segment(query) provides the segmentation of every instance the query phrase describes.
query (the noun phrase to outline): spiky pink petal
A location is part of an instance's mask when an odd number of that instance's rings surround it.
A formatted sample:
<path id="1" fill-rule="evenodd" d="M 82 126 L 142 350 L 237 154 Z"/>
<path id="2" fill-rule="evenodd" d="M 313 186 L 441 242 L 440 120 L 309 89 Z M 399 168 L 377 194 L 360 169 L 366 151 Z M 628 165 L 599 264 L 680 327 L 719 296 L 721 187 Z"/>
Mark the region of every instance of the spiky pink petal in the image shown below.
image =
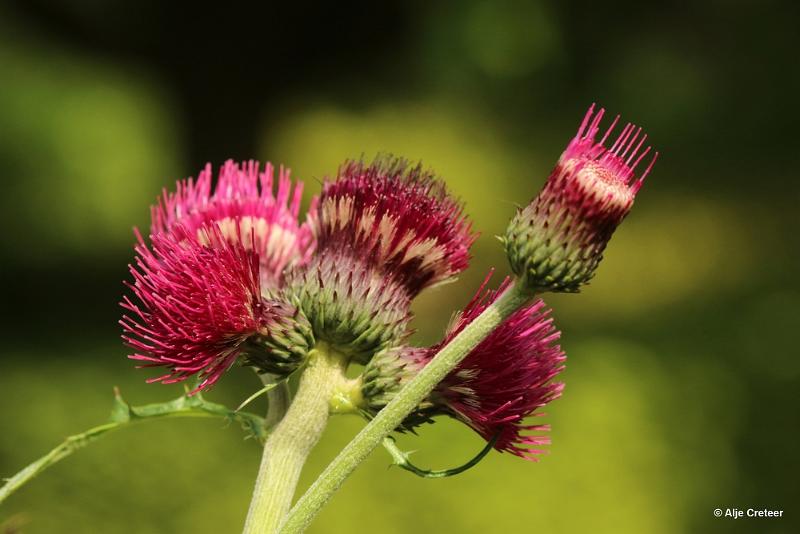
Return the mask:
<path id="1" fill-rule="evenodd" d="M 368 166 L 361 161 L 348 161 L 341 166 L 336 180 L 326 180 L 320 199 L 318 218 L 314 225 L 320 248 L 345 248 L 353 250 L 359 257 L 378 267 L 405 287 L 412 298 L 426 287 L 449 279 L 468 267 L 469 249 L 475 238 L 470 229 L 470 224 L 462 213 L 462 206 L 449 195 L 443 183 L 420 165 L 412 166 L 402 159 L 380 158 Z"/>
<path id="2" fill-rule="evenodd" d="M 129 267 L 133 282 L 126 282 L 139 303 L 126 296 L 120 305 L 129 312 L 120 321 L 124 331 L 123 338 L 134 351 L 129 358 L 146 362 L 142 367 L 163 366 L 169 369 L 168 373 L 150 380 L 165 383 L 180 382 L 196 374 L 202 379 L 195 391 L 210 387 L 238 358 L 242 343 L 253 334 L 267 334 L 269 323 L 275 319 L 272 307 L 262 298 L 259 283 L 259 262 L 257 254 L 240 243 L 227 241 L 216 227 L 188 230 L 177 224 L 169 233 L 158 233 L 152 236 L 152 247 L 148 248 L 138 231 L 135 264 Z M 206 246 L 204 242 L 213 242 L 215 246 Z"/>
<path id="3" fill-rule="evenodd" d="M 542 415 L 537 411 L 561 395 L 564 384 L 552 381 L 564 367 L 565 356 L 557 342 L 560 336 L 543 301 L 539 300 L 515 312 L 476 347 L 437 387 L 435 392 L 457 417 L 471 427 L 488 441 L 496 437 L 495 448 L 529 459 L 536 459 L 536 455 L 545 451 L 539 447 L 549 443 L 549 437 L 540 433 L 549 429 L 548 425 L 532 425 L 525 422 L 525 417 Z M 496 291 L 487 291 L 481 295 L 483 286 L 464 310 L 454 319 L 444 339 L 428 352 L 433 356 L 497 299 L 511 281 L 507 278 Z"/>
<path id="4" fill-rule="evenodd" d="M 171 231 L 178 223 L 194 234 L 209 226 L 216 225 L 228 241 L 242 244 L 246 249 L 255 251 L 260 259 L 262 284 L 267 289 L 277 287 L 281 282 L 284 270 L 308 261 L 314 249 L 314 237 L 308 224 L 299 225 L 298 218 L 303 188 L 302 182 L 296 182 L 293 190 L 289 171 L 281 165 L 275 185 L 275 168 L 268 162 L 262 172 L 259 163 L 251 160 L 239 165 L 228 159 L 221 168 L 216 186 L 212 189 L 212 169 L 209 163 L 194 181 L 193 177 L 178 182 L 175 193 L 163 192 L 158 204 L 151 208 L 152 225 L 151 232 L 157 234 Z"/>

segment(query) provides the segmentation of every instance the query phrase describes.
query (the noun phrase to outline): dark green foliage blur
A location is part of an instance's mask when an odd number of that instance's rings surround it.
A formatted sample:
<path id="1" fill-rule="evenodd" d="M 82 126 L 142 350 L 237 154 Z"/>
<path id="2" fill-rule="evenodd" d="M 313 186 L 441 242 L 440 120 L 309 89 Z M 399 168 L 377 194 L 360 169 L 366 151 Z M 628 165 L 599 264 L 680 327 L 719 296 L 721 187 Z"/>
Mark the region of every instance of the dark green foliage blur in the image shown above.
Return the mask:
<path id="1" fill-rule="evenodd" d="M 545 1 L 378 2 L 362 8 L 338 3 L 314 10 L 291 2 L 248 13 L 218 12 L 192 4 L 147 1 L 110 4 L 82 1 L 0 3 L 0 268 L 3 314 L 0 365 L 0 476 L 9 476 L 62 440 L 107 418 L 116 384 L 133 405 L 174 398 L 181 388 L 143 383 L 153 372 L 135 369 L 119 339 L 119 307 L 135 225 L 147 228 L 148 207 L 163 188 L 211 163 L 251 157 L 289 165 L 312 194 L 344 158 L 389 151 L 426 162 L 464 199 L 480 233 L 471 269 L 456 283 L 427 292 L 415 302 L 417 343 L 433 342 L 492 265 L 498 280 L 509 271 L 498 240 L 515 209 L 536 194 L 591 101 L 644 126 L 663 155 L 609 249 L 593 283 L 580 295 L 549 296 L 568 356 L 565 395 L 547 410 L 554 445 L 538 465 L 495 452 L 476 468 L 450 480 L 422 480 L 389 465 L 389 455 L 377 450 L 321 514 L 310 532 L 449 533 L 569 533 L 798 532 L 800 401 L 798 211 L 798 3 L 786 1 L 673 3 Z M 0 533 L 236 533 L 243 523 L 261 451 L 234 426 L 211 420 L 166 420 L 116 432 L 47 472 L 0 506 Z M 456 424 L 443 421 L 399 441 L 423 467 L 451 468 L 481 449 L 481 439 Z M 353 417 L 334 418 L 303 476 L 304 487 L 364 423 Z M 259 386 L 251 373 L 237 368 L 206 396 L 234 407 Z M 712 510 L 725 507 L 783 509 L 783 519 L 716 519 Z"/>

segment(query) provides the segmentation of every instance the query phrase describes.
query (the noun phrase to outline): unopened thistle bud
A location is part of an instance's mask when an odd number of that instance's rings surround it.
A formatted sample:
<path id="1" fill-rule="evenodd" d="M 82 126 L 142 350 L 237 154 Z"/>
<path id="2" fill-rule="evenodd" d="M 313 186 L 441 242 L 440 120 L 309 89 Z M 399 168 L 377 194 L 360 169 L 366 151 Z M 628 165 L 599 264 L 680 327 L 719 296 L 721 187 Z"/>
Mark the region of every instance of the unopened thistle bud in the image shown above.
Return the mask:
<path id="1" fill-rule="evenodd" d="M 324 182 L 317 212 L 310 216 L 317 241 L 317 253 L 307 266 L 293 271 L 287 279 L 289 291 L 310 320 L 316 337 L 355 357 L 356 361 L 365 362 L 377 351 L 401 340 L 407 330 L 410 302 L 422 289 L 450 279 L 467 267 L 469 248 L 474 239 L 460 205 L 447 194 L 444 184 L 420 166 L 410 166 L 402 160 L 381 158 L 369 165 L 359 162 L 347 162 L 340 167 L 337 179 Z"/>
<path id="2" fill-rule="evenodd" d="M 228 159 L 220 170 L 217 183 L 212 192 L 212 172 L 210 163 L 195 179 L 190 178 L 178 182 L 175 193 L 163 192 L 158 204 L 151 208 L 152 235 L 169 232 L 179 224 L 202 239 L 204 234 L 200 230 L 215 225 L 228 242 L 243 244 L 245 249 L 258 253 L 260 268 L 260 282 L 264 293 L 282 284 L 284 270 L 308 262 L 314 248 L 314 239 L 309 225 L 297 223 L 303 188 L 302 182 L 296 182 L 293 191 L 288 169 L 280 168 L 276 188 L 274 182 L 275 169 L 269 162 L 261 172 L 259 162 L 249 161 L 239 165 Z"/>
<path id="3" fill-rule="evenodd" d="M 238 243 L 230 243 L 215 226 L 204 229 L 197 235 L 179 225 L 169 232 L 153 235 L 149 248 L 138 233 L 137 258 L 130 270 L 134 282 L 126 283 L 138 300 L 138 304 L 126 296 L 120 305 L 128 312 L 120 322 L 124 330 L 123 339 L 135 352 L 129 358 L 146 362 L 143 367 L 163 366 L 169 369 L 168 373 L 150 380 L 165 383 L 179 382 L 196 375 L 202 380 L 195 391 L 210 387 L 247 350 L 247 362 L 271 371 L 288 373 L 302 361 L 303 353 L 313 341 L 310 337 L 296 336 L 296 332 L 308 331 L 299 312 L 282 303 L 269 301 L 262 296 L 259 280 L 259 255 Z M 253 349 L 255 343 L 262 346 L 260 360 Z"/>
<path id="4" fill-rule="evenodd" d="M 631 209 L 635 197 L 658 155 L 654 155 L 643 172 L 635 178 L 635 169 L 650 152 L 650 147 L 643 148 L 647 138 L 641 129 L 629 123 L 624 127 L 614 143 L 608 148 L 606 143 L 618 121 L 618 116 L 598 142 L 599 124 L 605 112 L 602 108 L 595 114 L 593 105 L 589 109 L 574 138 L 563 153 L 541 192 L 528 206 L 518 212 L 508 227 L 503 239 L 512 269 L 531 291 L 577 292 L 580 286 L 589 282 L 602 258 L 603 252 L 614 231 Z"/>
<path id="5" fill-rule="evenodd" d="M 515 312 L 473 349 L 465 358 L 404 421 L 400 430 L 409 430 L 440 415 L 447 415 L 465 423 L 488 441 L 493 440 L 495 449 L 533 460 L 544 451 L 539 447 L 549 443 L 549 438 L 542 433 L 550 429 L 545 425 L 532 425 L 525 421 L 526 417 L 543 415 L 537 410 L 560 396 L 564 384 L 552 381 L 563 368 L 565 357 L 557 342 L 559 335 L 542 300 L 537 301 Z M 373 415 L 391 401 L 400 389 L 434 358 L 436 354 L 499 297 L 509 284 L 507 278 L 497 291 L 483 291 L 486 281 L 466 308 L 454 318 L 443 340 L 438 344 L 428 348 L 405 347 L 388 349 L 376 355 L 366 367 L 362 377 L 362 410 Z"/>

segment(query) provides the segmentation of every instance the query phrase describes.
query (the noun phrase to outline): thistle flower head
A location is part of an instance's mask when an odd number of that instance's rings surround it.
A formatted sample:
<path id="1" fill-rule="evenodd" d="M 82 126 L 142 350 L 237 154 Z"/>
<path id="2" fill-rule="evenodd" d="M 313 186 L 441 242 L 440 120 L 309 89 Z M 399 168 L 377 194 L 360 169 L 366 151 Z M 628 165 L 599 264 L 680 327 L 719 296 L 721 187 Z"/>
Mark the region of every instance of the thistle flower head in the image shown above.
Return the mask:
<path id="1" fill-rule="evenodd" d="M 549 443 L 549 438 L 541 433 L 549 429 L 546 425 L 533 425 L 525 422 L 525 417 L 542 415 L 536 411 L 560 395 L 564 385 L 551 380 L 562 370 L 565 356 L 556 342 L 560 335 L 540 299 L 514 313 L 471 351 L 461 363 L 439 383 L 432 393 L 404 423 L 404 429 L 412 428 L 436 415 L 447 414 L 467 424 L 488 441 L 495 439 L 494 448 L 533 460 L 544 451 L 539 447 Z M 427 349 L 407 348 L 390 349 L 374 357 L 365 370 L 362 389 L 367 411 L 376 412 L 392 399 L 396 392 L 503 292 L 509 283 L 508 278 L 498 290 L 483 292 L 486 281 L 466 308 L 453 319 L 443 341 Z"/>
<path id="2" fill-rule="evenodd" d="M 297 223 L 303 188 L 302 182 L 297 182 L 293 191 L 288 169 L 280 168 L 276 188 L 274 182 L 275 170 L 269 162 L 261 172 L 258 163 L 252 160 L 239 165 L 228 159 L 221 168 L 216 186 L 212 189 L 212 169 L 209 163 L 195 180 L 191 178 L 178 182 L 175 193 L 163 192 L 158 204 L 151 208 L 151 233 L 156 234 L 170 232 L 178 223 L 202 239 L 204 234 L 201 229 L 215 225 L 229 242 L 242 244 L 245 249 L 256 251 L 260 260 L 260 274 L 262 286 L 266 289 L 275 288 L 280 284 L 284 269 L 307 262 L 314 249 L 314 239 L 309 226 Z"/>
<path id="3" fill-rule="evenodd" d="M 197 374 L 202 380 L 195 391 L 209 387 L 234 363 L 241 353 L 243 344 L 253 335 L 267 337 L 277 326 L 294 320 L 294 315 L 287 312 L 285 308 L 262 298 L 259 282 L 259 256 L 240 242 L 229 242 L 217 227 L 204 228 L 195 233 L 178 224 L 170 232 L 153 235 L 151 247 L 147 246 L 137 231 L 136 261 L 129 269 L 134 281 L 126 283 L 139 302 L 125 296 L 121 304 L 127 312 L 120 322 L 123 328 L 123 339 L 135 351 L 129 358 L 145 362 L 144 367 L 159 366 L 167 367 L 170 372 L 148 381 L 167 383 L 179 382 Z"/>
<path id="4" fill-rule="evenodd" d="M 410 300 L 403 288 L 395 283 L 369 262 L 339 249 L 323 249 L 314 256 L 308 265 L 288 273 L 286 291 L 296 306 L 301 309 L 309 319 L 316 338 L 328 343 L 338 350 L 346 353 L 362 364 L 375 352 L 391 343 L 402 339 L 405 335 L 410 316 Z"/>
<path id="5" fill-rule="evenodd" d="M 610 147 L 606 145 L 618 121 L 618 116 L 598 141 L 599 124 L 606 110 L 600 109 L 596 114 L 592 105 L 584 117 L 577 134 L 568 145 L 539 195 L 525 208 L 519 211 L 508 227 L 504 241 L 513 271 L 534 291 L 574 292 L 591 279 L 602 257 L 603 252 L 614 231 L 631 209 L 635 197 L 656 159 L 657 153 L 651 158 L 644 171 L 636 178 L 636 169 L 650 153 L 650 147 L 643 148 L 648 136 L 641 129 L 629 123 L 622 130 Z"/>
<path id="6" fill-rule="evenodd" d="M 345 162 L 340 168 L 336 180 L 325 182 L 320 199 L 318 218 L 313 224 L 320 248 L 350 248 L 362 258 L 381 269 L 401 284 L 412 298 L 426 287 L 448 280 L 466 268 L 469 260 L 469 248 L 474 240 L 469 224 L 462 212 L 462 206 L 449 195 L 444 184 L 420 165 L 411 166 L 402 159 L 380 158 L 369 165 L 354 161 Z"/>
<path id="7" fill-rule="evenodd" d="M 449 279 L 467 266 L 469 247 L 474 239 L 460 205 L 448 195 L 443 184 L 420 166 L 411 167 L 401 159 L 379 159 L 370 165 L 349 161 L 340 167 L 337 179 L 324 182 L 318 209 L 310 216 L 317 242 L 317 252 L 308 264 L 287 274 L 287 291 L 310 320 L 315 336 L 354 358 L 356 362 L 366 363 L 374 353 L 401 341 L 407 333 L 410 302 L 423 288 Z"/>

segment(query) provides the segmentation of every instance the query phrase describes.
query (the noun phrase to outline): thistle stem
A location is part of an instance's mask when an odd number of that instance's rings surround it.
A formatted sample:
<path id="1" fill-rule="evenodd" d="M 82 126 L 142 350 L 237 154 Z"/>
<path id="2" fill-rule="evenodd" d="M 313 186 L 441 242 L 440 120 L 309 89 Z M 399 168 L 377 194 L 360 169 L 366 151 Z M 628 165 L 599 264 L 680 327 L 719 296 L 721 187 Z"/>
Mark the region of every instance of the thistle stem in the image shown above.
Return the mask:
<path id="1" fill-rule="evenodd" d="M 266 392 L 268 403 L 268 410 L 264 422 L 265 428 L 270 429 L 279 423 L 287 411 L 291 401 L 291 397 L 288 384 L 288 379 L 284 380 L 279 376 L 267 373 L 260 375 L 261 380 L 265 387 L 274 386 Z"/>
<path id="2" fill-rule="evenodd" d="M 284 416 L 271 433 L 265 445 L 252 499 L 244 528 L 244 534 L 270 534 L 275 533 L 290 507 L 302 468 L 310 452 L 319 439 L 326 426 L 329 415 L 329 402 L 344 377 L 347 360 L 344 355 L 319 342 L 309 354 L 307 367 L 301 376 L 297 393 Z"/>
<path id="3" fill-rule="evenodd" d="M 281 534 L 293 534 L 303 532 L 321 509 L 355 469 L 382 441 L 391 432 L 398 427 L 403 420 L 462 359 L 510 315 L 532 299 L 532 294 L 516 283 L 512 283 L 496 301 L 488 307 L 436 355 L 377 415 L 339 454 L 299 500 L 289 513 L 280 530 Z"/>

